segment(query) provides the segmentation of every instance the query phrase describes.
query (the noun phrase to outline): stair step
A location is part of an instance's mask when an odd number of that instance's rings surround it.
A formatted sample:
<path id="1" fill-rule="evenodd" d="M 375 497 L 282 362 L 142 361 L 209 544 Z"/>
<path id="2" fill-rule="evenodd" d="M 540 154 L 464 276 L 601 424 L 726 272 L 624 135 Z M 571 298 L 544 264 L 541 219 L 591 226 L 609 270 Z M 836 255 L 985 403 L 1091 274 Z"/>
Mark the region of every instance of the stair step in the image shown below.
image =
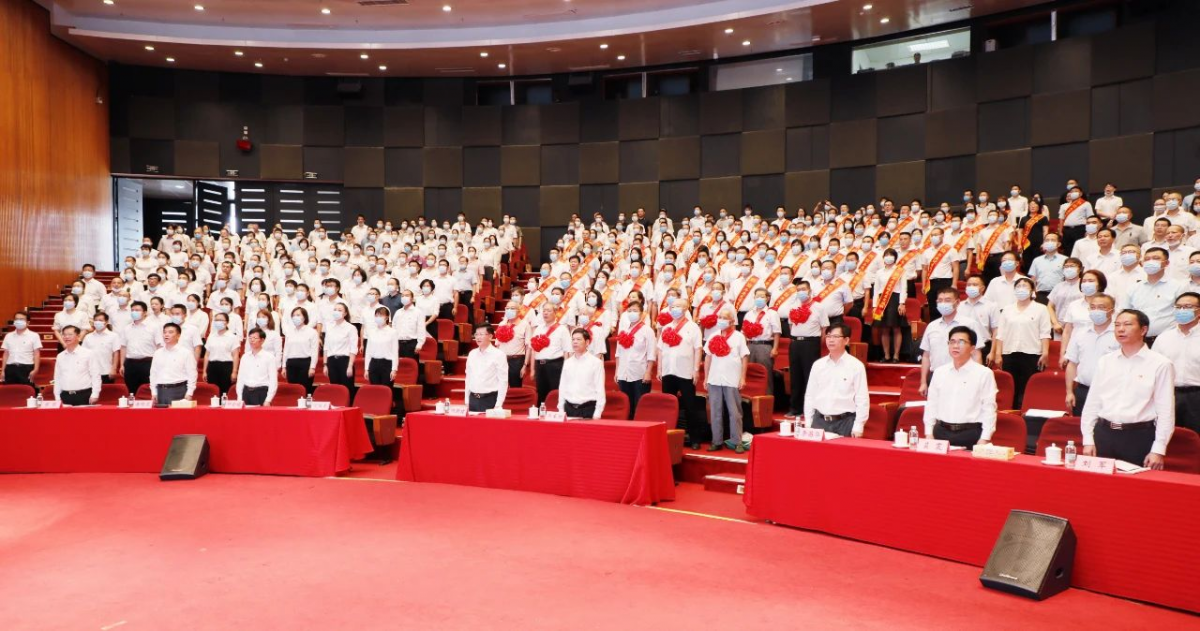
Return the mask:
<path id="1" fill-rule="evenodd" d="M 868 381 L 872 389 L 880 387 L 893 387 L 898 390 L 902 385 L 905 375 L 914 368 L 919 368 L 919 364 L 888 364 L 877 362 L 870 362 L 867 366 Z"/>
<path id="2" fill-rule="evenodd" d="M 745 476 L 748 460 L 748 454 L 739 455 L 727 450 L 711 453 L 685 450 L 682 463 L 680 467 L 680 480 L 688 482 L 705 483 L 706 476 L 728 474 Z"/>
<path id="3" fill-rule="evenodd" d="M 745 480 L 745 476 L 737 474 L 711 474 L 704 477 L 704 487 L 706 491 L 736 494 L 740 495 L 744 494 Z"/>

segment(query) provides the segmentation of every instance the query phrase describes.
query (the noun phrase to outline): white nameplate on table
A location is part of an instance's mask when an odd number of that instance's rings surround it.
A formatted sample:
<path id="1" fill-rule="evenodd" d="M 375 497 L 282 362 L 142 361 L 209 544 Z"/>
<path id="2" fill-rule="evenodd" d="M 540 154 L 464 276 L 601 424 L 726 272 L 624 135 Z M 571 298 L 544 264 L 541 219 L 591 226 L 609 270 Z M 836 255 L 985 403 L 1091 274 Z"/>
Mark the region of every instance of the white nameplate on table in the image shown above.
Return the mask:
<path id="1" fill-rule="evenodd" d="M 39 409 L 60 409 L 62 406 L 61 401 L 45 400 L 38 405 Z"/>
<path id="2" fill-rule="evenodd" d="M 929 438 L 923 438 L 918 440 L 915 451 L 921 453 L 925 453 L 940 454 L 944 455 L 949 453 L 950 444 L 948 440 L 941 440 Z"/>
<path id="3" fill-rule="evenodd" d="M 544 420 L 548 421 L 557 422 L 565 422 L 566 418 L 565 412 L 559 411 L 547 411 L 544 416 Z"/>
<path id="4" fill-rule="evenodd" d="M 452 404 L 448 408 L 447 414 L 457 416 L 468 416 L 468 406 L 464 405 L 457 405 Z"/>
<path id="5" fill-rule="evenodd" d="M 245 405 L 244 401 L 231 400 L 227 400 L 223 406 L 224 409 L 244 409 Z"/>
<path id="6" fill-rule="evenodd" d="M 1128 474 L 1136 474 L 1145 472 L 1151 469 L 1144 467 L 1135 464 L 1120 460 L 1116 460 L 1115 467 L 1117 473 Z"/>
<path id="7" fill-rule="evenodd" d="M 824 430 L 817 428 L 798 427 L 794 429 L 793 434 L 796 439 L 806 441 L 820 442 L 826 440 L 826 434 Z"/>
<path id="8" fill-rule="evenodd" d="M 1062 417 L 1067 415 L 1066 411 L 1038 409 L 1030 409 L 1024 414 L 1027 416 L 1050 419 Z"/>
<path id="9" fill-rule="evenodd" d="M 1113 474 L 1116 467 L 1116 460 L 1111 458 L 1105 458 L 1080 455 L 1076 457 L 1074 469 L 1078 471 L 1084 471 L 1103 474 Z"/>
<path id="10" fill-rule="evenodd" d="M 153 401 L 149 400 L 134 400 L 130 406 L 134 409 L 149 409 L 153 408 Z"/>
<path id="11" fill-rule="evenodd" d="M 307 408 L 315 411 L 327 411 L 331 409 L 331 402 L 327 401 L 315 401 Z"/>

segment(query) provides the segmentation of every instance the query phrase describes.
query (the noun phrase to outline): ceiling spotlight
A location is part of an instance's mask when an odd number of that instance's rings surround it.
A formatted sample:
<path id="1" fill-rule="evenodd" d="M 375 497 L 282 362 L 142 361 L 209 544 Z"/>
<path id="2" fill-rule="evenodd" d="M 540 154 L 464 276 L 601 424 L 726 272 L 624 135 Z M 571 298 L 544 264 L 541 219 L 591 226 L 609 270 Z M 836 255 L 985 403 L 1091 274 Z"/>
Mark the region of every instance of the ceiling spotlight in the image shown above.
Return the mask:
<path id="1" fill-rule="evenodd" d="M 481 52 L 480 53 L 480 57 L 483 58 L 487 58 L 489 55 L 489 53 L 485 51 Z"/>
<path id="2" fill-rule="evenodd" d="M 239 56 L 240 57 L 244 55 L 243 51 L 237 50 L 235 51 L 234 52 L 235 56 Z"/>
<path id="3" fill-rule="evenodd" d="M 447 4 L 442 7 L 443 12 L 451 12 L 452 10 L 452 6 Z"/>
<path id="4" fill-rule="evenodd" d="M 890 18 L 886 17 L 880 19 L 880 23 L 883 24 L 887 24 L 890 22 Z"/>
<path id="5" fill-rule="evenodd" d="M 601 50 L 609 48 L 608 47 L 608 44 L 604 43 L 603 43 L 599 46 Z"/>
<path id="6" fill-rule="evenodd" d="M 498 66 L 499 69 L 504 69 L 507 67 L 505 63 L 499 63 Z"/>
<path id="7" fill-rule="evenodd" d="M 786 77 L 786 81 L 791 81 L 794 79 L 791 77 Z"/>
<path id="8" fill-rule="evenodd" d="M 727 28 L 724 30 L 725 34 L 732 34 L 734 31 L 734 29 L 732 28 Z"/>
<path id="9" fill-rule="evenodd" d="M 174 185 L 176 189 L 184 189 L 185 187 L 185 186 L 181 184 Z"/>
<path id="10" fill-rule="evenodd" d="M 199 4 L 195 5 L 194 4 L 194 9 L 201 12 L 205 10 L 204 6 Z"/>
<path id="11" fill-rule="evenodd" d="M 328 8 L 322 8 L 321 11 L 322 14 L 327 15 L 331 14 L 331 10 Z"/>
<path id="12" fill-rule="evenodd" d="M 167 57 L 166 60 L 169 63 L 173 63 L 175 62 L 175 58 L 171 57 Z"/>
<path id="13" fill-rule="evenodd" d="M 781 68 L 776 68 L 775 71 L 777 72 L 781 72 L 784 70 Z"/>
<path id="14" fill-rule="evenodd" d="M 618 55 L 617 58 L 618 61 L 622 61 L 626 59 L 625 55 Z"/>
<path id="15" fill-rule="evenodd" d="M 381 65 L 378 67 L 380 71 L 385 71 L 387 70 L 387 66 L 385 65 Z"/>
<path id="16" fill-rule="evenodd" d="M 360 54 L 360 59 L 367 60 L 365 59 L 369 59 L 369 54 L 365 53 L 361 53 L 363 54 Z"/>
<path id="17" fill-rule="evenodd" d="M 151 45 L 147 45 L 143 48 L 148 51 L 154 51 L 155 49 L 155 47 Z"/>
<path id="18" fill-rule="evenodd" d="M 743 46 L 750 46 L 751 44 L 750 40 L 744 40 L 742 43 Z"/>
<path id="19" fill-rule="evenodd" d="M 108 5 L 112 5 L 115 4 L 114 0 L 103 0 L 104 4 Z"/>
<path id="20" fill-rule="evenodd" d="M 869 11 L 873 9 L 873 5 L 871 4 L 867 4 L 863 5 L 863 11 Z"/>
<path id="21" fill-rule="evenodd" d="M 263 63 L 261 62 L 255 62 L 254 65 L 257 68 L 261 68 L 263 67 Z"/>

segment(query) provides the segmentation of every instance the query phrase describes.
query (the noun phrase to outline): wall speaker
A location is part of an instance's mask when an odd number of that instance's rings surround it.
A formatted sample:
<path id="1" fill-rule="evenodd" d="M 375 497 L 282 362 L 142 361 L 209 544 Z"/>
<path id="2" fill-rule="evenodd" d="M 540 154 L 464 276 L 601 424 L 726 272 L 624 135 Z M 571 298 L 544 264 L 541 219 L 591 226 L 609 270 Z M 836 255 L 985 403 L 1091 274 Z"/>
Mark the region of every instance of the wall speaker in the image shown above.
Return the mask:
<path id="1" fill-rule="evenodd" d="M 1041 601 L 1070 587 L 1076 543 L 1076 537 L 1068 521 L 1062 518 L 1028 511 L 1012 510 L 1007 520 L 980 577 L 981 583 L 986 587 Z"/>
<path id="2" fill-rule="evenodd" d="M 160 474 L 160 480 L 182 480 L 193 479 L 203 476 L 208 472 L 209 446 L 205 435 L 177 435 L 173 439 Z"/>

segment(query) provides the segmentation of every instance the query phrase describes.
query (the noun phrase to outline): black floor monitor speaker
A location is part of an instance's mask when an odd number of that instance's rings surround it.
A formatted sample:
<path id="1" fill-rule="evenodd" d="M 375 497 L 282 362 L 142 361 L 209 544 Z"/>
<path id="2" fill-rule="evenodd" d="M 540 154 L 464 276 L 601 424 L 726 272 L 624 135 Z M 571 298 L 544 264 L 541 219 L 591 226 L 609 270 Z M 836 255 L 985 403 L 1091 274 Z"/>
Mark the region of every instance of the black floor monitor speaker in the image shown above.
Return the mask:
<path id="1" fill-rule="evenodd" d="M 205 435 L 177 435 L 173 439 L 160 474 L 160 480 L 178 480 L 195 479 L 208 473 L 209 446 Z"/>
<path id="2" fill-rule="evenodd" d="M 980 577 L 981 584 L 987 587 L 1038 600 L 1043 600 L 1066 589 L 1070 586 L 1076 543 L 1076 537 L 1068 521 L 1062 518 L 1026 511 L 1012 510 L 1007 520 Z"/>

